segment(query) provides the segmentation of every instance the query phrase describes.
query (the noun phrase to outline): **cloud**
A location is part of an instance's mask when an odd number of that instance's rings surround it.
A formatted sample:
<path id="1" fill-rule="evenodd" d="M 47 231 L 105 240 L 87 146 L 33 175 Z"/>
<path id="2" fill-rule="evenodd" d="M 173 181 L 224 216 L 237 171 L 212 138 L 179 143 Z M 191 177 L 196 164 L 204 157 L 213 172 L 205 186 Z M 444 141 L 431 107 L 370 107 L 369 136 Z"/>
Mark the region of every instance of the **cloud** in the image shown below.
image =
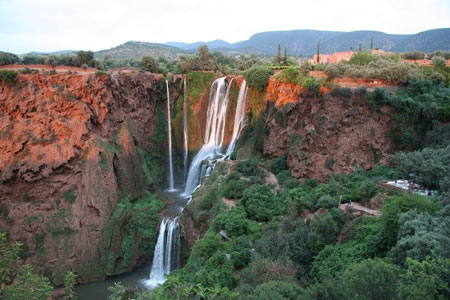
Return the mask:
<path id="1" fill-rule="evenodd" d="M 414 33 L 430 29 L 448 26 L 448 15 L 450 15 L 450 3 L 445 0 L 406 0 L 390 1 L 386 0 L 372 1 L 351 0 L 335 1 L 320 0 L 312 1 L 265 0 L 255 1 L 230 0 L 226 1 L 196 0 L 166 0 L 162 1 L 124 0 L 95 1 L 91 0 L 68 1 L 44 0 L 0 0 L 0 50 L 22 53 L 32 51 L 52 51 L 64 49 L 73 49 L 98 50 L 112 47 L 130 40 L 154 42 L 180 41 L 185 42 L 206 41 L 219 38 L 232 42 L 248 39 L 252 34 L 263 31 L 301 29 L 338 30 L 346 31 L 359 30 L 376 30 L 391 33 Z"/>

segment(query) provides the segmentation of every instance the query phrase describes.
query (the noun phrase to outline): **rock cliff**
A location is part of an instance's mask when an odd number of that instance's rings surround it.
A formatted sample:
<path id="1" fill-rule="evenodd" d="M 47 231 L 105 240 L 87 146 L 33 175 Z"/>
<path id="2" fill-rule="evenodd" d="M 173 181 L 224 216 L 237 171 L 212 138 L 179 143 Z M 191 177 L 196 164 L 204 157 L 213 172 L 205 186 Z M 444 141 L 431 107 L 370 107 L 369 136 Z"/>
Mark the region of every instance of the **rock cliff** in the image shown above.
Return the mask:
<path id="1" fill-rule="evenodd" d="M 131 200 L 145 198 L 147 190 L 155 190 L 154 183 L 164 178 L 164 168 L 165 158 L 160 156 L 167 144 L 164 131 L 165 113 L 161 108 L 165 101 L 165 85 L 161 75 L 148 74 L 115 73 L 111 75 L 94 74 L 82 75 L 66 73 L 62 74 L 38 73 L 18 76 L 14 84 L 0 82 L 0 202 L 1 209 L 0 228 L 9 234 L 10 240 L 24 242 L 23 260 L 52 278 L 55 283 L 61 283 L 67 269 L 77 272 L 82 281 L 98 279 L 132 268 L 145 253 L 139 252 L 139 241 L 135 245 L 136 250 L 126 257 L 104 241 L 104 228 L 119 202 L 126 198 Z M 171 84 L 171 98 L 175 99 L 178 94 L 175 84 Z M 126 260 L 130 264 L 124 269 L 121 260 Z M 115 242 L 123 242 L 118 231 Z M 109 251 L 112 258 L 106 259 L 102 258 Z M 181 78 L 173 78 L 173 83 L 179 82 Z M 108 269 L 101 263 L 109 263 Z"/>

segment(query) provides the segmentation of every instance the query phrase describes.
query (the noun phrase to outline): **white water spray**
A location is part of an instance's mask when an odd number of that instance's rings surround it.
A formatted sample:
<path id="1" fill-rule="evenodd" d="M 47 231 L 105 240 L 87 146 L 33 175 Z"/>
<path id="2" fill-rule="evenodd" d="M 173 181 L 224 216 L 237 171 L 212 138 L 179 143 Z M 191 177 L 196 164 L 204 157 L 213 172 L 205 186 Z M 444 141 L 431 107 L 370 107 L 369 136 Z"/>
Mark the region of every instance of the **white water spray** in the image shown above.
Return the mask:
<path id="1" fill-rule="evenodd" d="M 239 91 L 236 109 L 234 121 L 234 126 L 231 141 L 228 147 L 225 155 L 228 157 L 233 153 L 236 142 L 244 126 L 245 120 L 245 111 L 247 92 L 246 82 L 247 81 L 243 80 Z"/>
<path id="2" fill-rule="evenodd" d="M 179 268 L 180 246 L 180 241 L 178 217 L 172 219 L 168 218 L 164 218 L 160 226 L 158 238 L 155 248 L 152 267 L 150 273 L 150 279 L 143 281 L 144 285 L 151 289 L 156 287 L 166 281 L 165 275 L 170 273 L 173 270 Z"/>
<path id="3" fill-rule="evenodd" d="M 170 102 L 170 96 L 169 87 L 167 79 L 166 79 L 167 101 L 167 108 L 168 128 L 168 133 L 169 163 L 169 191 L 173 191 L 174 189 L 173 171 L 172 156 L 172 146 L 171 127 L 171 123 Z"/>
<path id="4" fill-rule="evenodd" d="M 195 189 L 199 186 L 201 178 L 205 175 L 207 168 L 202 168 L 202 164 L 207 161 L 209 165 L 213 165 L 217 159 L 222 159 L 224 156 L 222 152 L 222 148 L 225 130 L 226 116 L 229 100 L 229 95 L 231 84 L 226 87 L 226 76 L 215 80 L 211 87 L 207 112 L 207 118 L 204 139 L 205 143 L 192 160 L 189 170 L 184 191 L 183 196 L 188 197 L 192 194 Z"/>

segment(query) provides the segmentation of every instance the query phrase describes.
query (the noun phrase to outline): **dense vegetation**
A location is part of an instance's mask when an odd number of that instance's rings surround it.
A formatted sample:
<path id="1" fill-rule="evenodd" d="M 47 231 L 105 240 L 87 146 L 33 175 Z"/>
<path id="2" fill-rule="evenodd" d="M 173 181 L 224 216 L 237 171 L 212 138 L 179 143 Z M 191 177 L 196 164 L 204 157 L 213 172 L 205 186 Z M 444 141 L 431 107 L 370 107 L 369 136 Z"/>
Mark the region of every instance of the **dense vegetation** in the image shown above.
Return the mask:
<path id="1" fill-rule="evenodd" d="M 378 165 L 369 170 L 357 169 L 349 174 L 332 174 L 327 182 L 321 183 L 309 178 L 299 181 L 291 177 L 285 155 L 271 159 L 262 155 L 266 130 L 264 113 L 253 119 L 243 132 L 232 157 L 240 159 L 234 172 L 228 173 L 218 165 L 192 202 L 199 207 L 193 217 L 196 223 L 209 225 L 207 232 L 195 244 L 184 267 L 173 274 L 166 283 L 151 293 L 125 287 L 119 283 L 112 287 L 110 299 L 268 299 L 448 299 L 450 294 L 450 108 L 449 67 L 444 64 L 447 53 L 432 54 L 433 66 L 425 67 L 406 63 L 397 56 L 380 57 L 361 51 L 348 62 L 326 66 L 284 66 L 276 79 L 299 84 L 304 96 L 318 96 L 321 86 L 332 87 L 332 95 L 346 98 L 356 91 L 367 101 L 375 114 L 381 105 L 393 107 L 391 136 L 395 149 L 403 151 L 391 155 L 392 166 Z M 142 199 L 124 198 L 117 206 L 102 231 L 103 243 L 100 252 L 101 263 L 109 276 L 126 270 L 136 249 L 142 253 L 153 252 L 161 202 L 151 194 Z M 141 61 L 126 63 L 153 72 L 188 72 L 194 83 L 199 73 L 192 70 L 231 72 L 244 70 L 248 85 L 256 91 L 263 92 L 278 62 L 268 62 L 254 56 L 234 59 L 218 52 L 210 53 L 206 47 L 200 47 L 198 54 L 181 57 L 178 63 L 162 58 L 143 57 Z M 35 274 L 29 266 L 18 266 L 21 244 L 8 246 L 3 232 L 0 236 L 0 296 L 9 299 L 47 299 L 54 288 L 44 276 Z M 93 53 L 80 51 L 76 56 L 46 57 L 41 61 L 39 56 L 24 56 L 20 62 L 29 64 L 42 63 L 107 68 L 117 66 L 111 58 L 104 57 L 100 65 L 93 57 Z M 372 80 L 376 79 L 402 86 L 394 95 L 377 88 L 373 91 L 342 89 L 332 85 L 331 80 L 338 77 Z M 427 196 L 379 187 L 379 181 L 405 178 L 433 191 Z M 158 111 L 157 134 L 147 160 L 156 162 L 162 150 L 157 147 L 165 141 L 165 119 L 162 113 Z M 374 199 L 379 201 L 381 217 L 359 215 L 342 203 L 367 204 Z M 68 273 L 65 283 L 67 299 L 74 299 L 75 274 Z M 262 180 L 268 171 L 274 173 L 281 186 L 280 191 Z M 313 68 L 325 70 L 328 81 L 307 76 Z M 1 70 L 0 79 L 13 83 L 18 73 Z M 10 54 L 0 53 L 0 62 L 15 63 L 19 59 Z M 404 53 L 404 59 L 422 59 L 422 53 Z M 222 200 L 223 196 L 234 200 L 237 206 L 228 208 Z M 151 167 L 153 175 L 161 173 L 156 165 Z M 220 234 L 223 230 L 231 240 L 225 241 Z M 189 93 L 200 93 L 200 89 L 194 86 Z M 329 168 L 335 161 L 327 160 L 326 164 Z M 68 193 L 65 197 L 68 202 L 72 196 Z"/>

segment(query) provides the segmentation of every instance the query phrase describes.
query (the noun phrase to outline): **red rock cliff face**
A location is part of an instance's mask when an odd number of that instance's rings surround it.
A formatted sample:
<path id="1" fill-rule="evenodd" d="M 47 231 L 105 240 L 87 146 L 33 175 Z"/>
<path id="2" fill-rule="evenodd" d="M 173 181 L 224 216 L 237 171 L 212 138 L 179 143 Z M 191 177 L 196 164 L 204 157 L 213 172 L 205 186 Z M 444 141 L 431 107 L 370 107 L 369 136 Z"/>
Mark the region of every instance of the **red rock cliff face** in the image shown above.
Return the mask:
<path id="1" fill-rule="evenodd" d="M 269 130 L 266 136 L 264 146 L 264 155 L 278 157 L 283 154 L 288 154 L 288 164 L 292 174 L 296 178 L 315 178 L 322 181 L 327 179 L 332 172 L 341 172 L 348 173 L 357 167 L 370 168 L 376 163 L 387 163 L 387 155 L 390 149 L 389 124 L 391 110 L 387 107 L 382 107 L 375 113 L 371 111 L 364 96 L 334 97 L 328 94 L 317 97 L 299 97 L 294 93 L 296 101 L 283 100 L 283 103 L 291 103 L 284 108 L 279 107 L 269 104 L 272 108 L 266 123 Z M 277 103 L 276 98 L 273 102 Z"/>
<path id="2" fill-rule="evenodd" d="M 10 239 L 23 241 L 31 254 L 24 262 L 33 264 L 37 270 L 46 272 L 57 283 L 61 283 L 66 270 L 72 269 L 84 280 L 98 279 L 105 275 L 98 265 L 99 257 L 98 248 L 102 240 L 101 231 L 116 205 L 124 196 L 139 197 L 151 187 L 152 181 L 142 168 L 144 162 L 143 153 L 150 149 L 155 131 L 157 103 L 165 90 L 165 85 L 161 85 L 160 76 L 149 74 L 116 74 L 110 76 L 100 75 L 47 74 L 19 75 L 14 85 L 0 81 L 0 204 L 1 208 L 0 227 L 9 231 Z M 175 90 L 171 90 L 174 100 L 178 94 Z"/>

